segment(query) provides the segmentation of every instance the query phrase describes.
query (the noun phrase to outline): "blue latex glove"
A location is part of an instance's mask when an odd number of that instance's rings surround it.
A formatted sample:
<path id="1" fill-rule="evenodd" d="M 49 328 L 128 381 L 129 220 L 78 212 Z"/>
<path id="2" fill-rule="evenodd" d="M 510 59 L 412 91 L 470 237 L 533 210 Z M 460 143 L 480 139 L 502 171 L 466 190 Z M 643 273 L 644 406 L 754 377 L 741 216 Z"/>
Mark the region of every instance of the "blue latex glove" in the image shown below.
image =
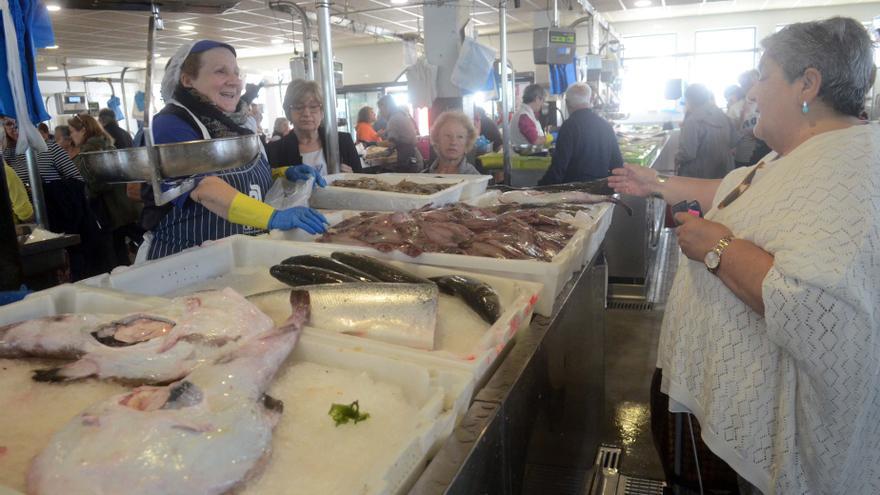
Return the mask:
<path id="1" fill-rule="evenodd" d="M 318 234 L 326 231 L 326 224 L 329 224 L 324 216 L 319 212 L 311 208 L 301 207 L 294 207 L 283 210 L 276 210 L 269 221 L 268 227 L 272 229 L 289 230 L 295 228 L 299 228 L 311 234 Z"/>
<path id="2" fill-rule="evenodd" d="M 288 167 L 285 171 L 285 177 L 292 182 L 308 180 L 310 177 L 314 177 L 316 186 L 326 187 L 326 182 L 322 176 L 318 173 L 316 169 L 308 165 L 301 164 Z"/>

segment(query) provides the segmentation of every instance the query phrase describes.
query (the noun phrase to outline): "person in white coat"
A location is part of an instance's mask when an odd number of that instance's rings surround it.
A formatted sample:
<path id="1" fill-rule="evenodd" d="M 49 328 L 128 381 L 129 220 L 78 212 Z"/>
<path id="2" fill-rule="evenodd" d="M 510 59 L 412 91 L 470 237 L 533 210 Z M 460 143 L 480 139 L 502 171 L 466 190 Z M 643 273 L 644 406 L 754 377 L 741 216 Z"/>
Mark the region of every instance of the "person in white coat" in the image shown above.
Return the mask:
<path id="1" fill-rule="evenodd" d="M 537 145 L 544 144 L 545 140 L 545 136 L 541 125 L 537 117 L 540 113 L 547 95 L 546 89 L 537 84 L 531 84 L 524 89 L 522 96 L 522 103 L 520 107 L 513 117 L 510 128 L 511 135 L 510 139 L 513 146 L 526 145 Z"/>

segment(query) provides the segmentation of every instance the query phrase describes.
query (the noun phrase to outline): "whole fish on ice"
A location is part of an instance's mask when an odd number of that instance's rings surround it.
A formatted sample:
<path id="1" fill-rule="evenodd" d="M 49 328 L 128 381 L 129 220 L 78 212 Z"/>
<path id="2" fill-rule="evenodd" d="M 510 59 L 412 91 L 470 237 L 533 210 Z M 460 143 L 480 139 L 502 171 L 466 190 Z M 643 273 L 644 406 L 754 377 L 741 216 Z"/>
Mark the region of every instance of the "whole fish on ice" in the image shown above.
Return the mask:
<path id="1" fill-rule="evenodd" d="M 279 419 L 284 405 L 264 393 L 279 367 L 295 346 L 303 324 L 308 318 L 308 305 L 295 305 L 290 319 L 283 325 L 236 345 L 233 350 L 195 370 L 184 379 L 164 387 L 145 386 L 96 404 L 79 415 L 53 436 L 47 448 L 33 460 L 28 475 L 28 492 L 35 495 L 52 494 L 137 495 L 160 494 L 167 495 L 222 494 L 238 488 L 255 474 L 266 461 L 271 445 L 272 431 Z"/>
<path id="2" fill-rule="evenodd" d="M 181 378 L 202 363 L 225 353 L 235 342 L 266 331 L 275 326 L 270 318 L 232 289 L 208 291 L 175 299 L 153 312 L 128 315 L 61 315 L 20 322 L 0 328 L 0 357 L 44 357 L 74 359 L 78 360 L 58 368 L 36 371 L 34 378 L 39 381 L 61 381 L 85 378 L 91 376 L 152 383 L 166 383 Z"/>

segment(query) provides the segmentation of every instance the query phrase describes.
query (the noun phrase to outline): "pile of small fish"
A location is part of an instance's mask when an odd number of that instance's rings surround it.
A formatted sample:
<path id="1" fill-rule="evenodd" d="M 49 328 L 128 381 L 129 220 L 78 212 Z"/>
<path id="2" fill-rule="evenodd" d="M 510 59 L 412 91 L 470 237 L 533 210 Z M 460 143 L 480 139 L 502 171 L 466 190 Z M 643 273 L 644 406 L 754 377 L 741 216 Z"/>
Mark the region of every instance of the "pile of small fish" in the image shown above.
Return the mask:
<path id="1" fill-rule="evenodd" d="M 393 192 L 422 195 L 430 195 L 451 187 L 455 183 L 419 183 L 410 181 L 405 179 L 399 182 L 394 184 L 374 178 L 367 177 L 350 180 L 336 180 L 330 185 L 338 187 L 343 187 L 388 192 Z"/>
<path id="2" fill-rule="evenodd" d="M 531 259 L 549 261 L 563 249 L 577 229 L 572 225 L 554 218 L 551 212 L 552 206 L 545 206 L 544 210 L 533 208 L 510 208 L 504 205 L 498 207 L 482 208 L 457 203 L 437 209 L 424 208 L 407 212 L 385 213 L 365 212 L 336 224 L 318 239 L 319 242 L 369 246 L 383 252 L 397 250 L 414 257 L 426 252 L 470 255 L 508 259 Z"/>
<path id="3" fill-rule="evenodd" d="M 459 297 L 487 323 L 494 324 L 501 315 L 500 298 L 492 287 L 478 280 L 458 275 L 451 275 L 426 279 L 371 257 L 354 253 L 336 252 L 329 257 L 305 255 L 291 257 L 272 267 L 269 272 L 275 279 L 294 287 L 290 292 L 290 300 L 309 299 L 311 308 L 311 324 L 318 327 L 419 348 L 433 349 L 436 324 L 438 291 Z"/>
<path id="4" fill-rule="evenodd" d="M 4 357 L 43 357 L 79 359 L 70 365 L 36 373 L 36 380 L 67 380 L 93 376 L 167 386 L 143 386 L 88 407 L 54 435 L 45 449 L 33 460 L 27 476 L 28 492 L 35 495 L 67 493 L 126 494 L 184 493 L 222 494 L 235 490 L 259 469 L 271 449 L 272 432 L 282 413 L 283 403 L 264 394 L 277 371 L 294 347 L 311 310 L 306 299 L 291 300 L 291 317 L 279 327 L 235 291 L 227 289 L 178 298 L 155 313 L 120 316 L 94 315 L 61 315 L 0 327 L 0 354 Z"/>

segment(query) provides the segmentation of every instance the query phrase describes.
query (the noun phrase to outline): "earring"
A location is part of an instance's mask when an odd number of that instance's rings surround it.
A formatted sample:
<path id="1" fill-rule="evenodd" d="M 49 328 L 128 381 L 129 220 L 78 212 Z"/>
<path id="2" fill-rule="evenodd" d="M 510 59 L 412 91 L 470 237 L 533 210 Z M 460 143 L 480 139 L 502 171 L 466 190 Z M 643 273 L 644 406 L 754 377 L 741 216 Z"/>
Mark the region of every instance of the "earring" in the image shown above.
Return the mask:
<path id="1" fill-rule="evenodd" d="M 809 111 L 809 106 L 807 102 L 805 100 L 802 105 L 802 112 L 803 114 L 807 114 Z"/>

